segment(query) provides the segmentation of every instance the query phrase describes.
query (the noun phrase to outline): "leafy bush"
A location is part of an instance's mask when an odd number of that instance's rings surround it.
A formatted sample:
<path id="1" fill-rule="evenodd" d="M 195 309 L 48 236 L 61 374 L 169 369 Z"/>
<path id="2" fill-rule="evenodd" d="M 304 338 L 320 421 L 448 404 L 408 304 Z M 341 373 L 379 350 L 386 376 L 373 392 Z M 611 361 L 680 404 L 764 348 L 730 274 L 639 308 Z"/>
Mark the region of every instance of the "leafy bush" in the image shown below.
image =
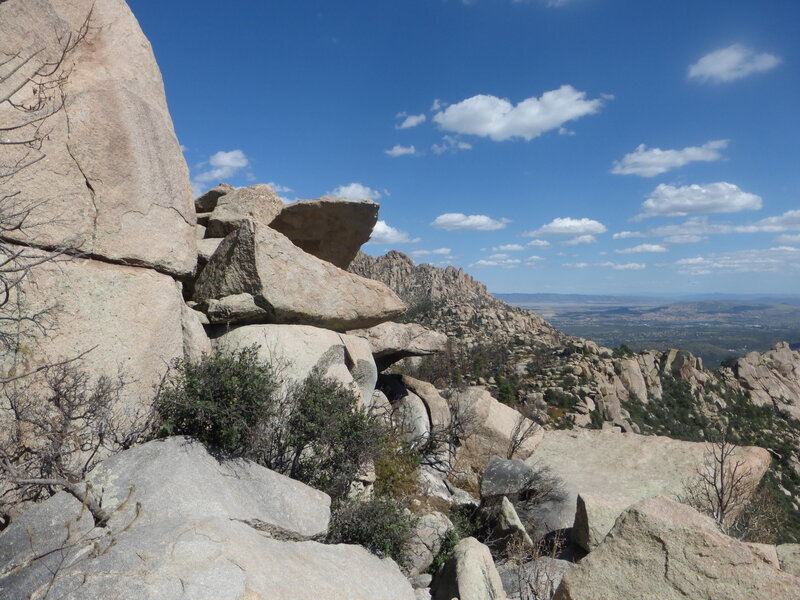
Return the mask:
<path id="1" fill-rule="evenodd" d="M 251 459 L 266 467 L 318 488 L 338 499 L 347 493 L 350 483 L 365 466 L 380 455 L 387 435 L 383 423 L 364 411 L 352 391 L 314 371 L 302 384 L 289 387 L 282 385 L 274 367 L 259 360 L 257 346 L 233 352 L 223 352 L 204 357 L 199 362 L 179 361 L 157 398 L 156 408 L 160 418 L 158 436 L 185 435 L 194 437 L 207 445 L 232 455 Z"/>
<path id="2" fill-rule="evenodd" d="M 367 500 L 343 500 L 332 514 L 327 541 L 333 543 L 359 544 L 379 556 L 392 558 L 401 566 L 408 565 L 409 558 L 406 554 L 406 546 L 411 539 L 416 525 L 416 517 L 398 502 L 387 497 L 377 497 Z"/>

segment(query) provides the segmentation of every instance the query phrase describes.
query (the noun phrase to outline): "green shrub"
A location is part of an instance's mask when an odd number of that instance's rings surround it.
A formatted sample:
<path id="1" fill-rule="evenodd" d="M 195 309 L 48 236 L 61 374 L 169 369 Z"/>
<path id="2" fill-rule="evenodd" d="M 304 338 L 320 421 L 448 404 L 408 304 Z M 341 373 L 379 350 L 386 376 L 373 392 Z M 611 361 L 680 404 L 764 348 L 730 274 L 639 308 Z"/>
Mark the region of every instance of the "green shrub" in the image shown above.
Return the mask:
<path id="1" fill-rule="evenodd" d="M 340 502 L 332 514 L 327 541 L 333 543 L 359 544 L 379 556 L 393 558 L 400 566 L 408 566 L 409 558 L 406 554 L 406 548 L 413 535 L 417 520 L 412 513 L 395 500 L 383 497 L 376 497 L 368 500 L 351 499 Z"/>
<path id="2" fill-rule="evenodd" d="M 259 361 L 256 347 L 252 347 L 233 352 L 222 352 L 204 357 L 198 362 L 182 360 L 176 362 L 170 376 L 160 390 L 156 400 L 155 407 L 160 420 L 156 436 L 185 435 L 193 437 L 209 446 L 237 456 L 255 458 L 263 431 L 262 425 L 272 420 L 277 408 L 275 400 L 279 393 L 278 379 L 273 368 Z"/>

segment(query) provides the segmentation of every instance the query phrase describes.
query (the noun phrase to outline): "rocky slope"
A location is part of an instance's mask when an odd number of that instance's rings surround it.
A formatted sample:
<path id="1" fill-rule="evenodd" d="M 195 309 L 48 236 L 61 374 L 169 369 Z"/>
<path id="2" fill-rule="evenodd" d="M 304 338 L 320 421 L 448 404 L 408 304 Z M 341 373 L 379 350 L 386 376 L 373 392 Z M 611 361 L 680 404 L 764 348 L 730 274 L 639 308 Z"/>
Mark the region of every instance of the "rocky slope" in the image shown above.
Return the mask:
<path id="1" fill-rule="evenodd" d="M 395 251 L 391 251 L 383 256 L 375 258 L 360 252 L 348 269 L 355 274 L 382 282 L 394 291 L 410 307 L 405 320 L 417 322 L 432 329 L 443 332 L 466 347 L 491 343 L 506 343 L 514 339 L 535 345 L 554 345 L 565 339 L 564 335 L 535 313 L 511 306 L 491 295 L 485 285 L 477 281 L 460 269 L 449 267 L 442 269 L 426 264 L 417 265 L 405 254 Z"/>

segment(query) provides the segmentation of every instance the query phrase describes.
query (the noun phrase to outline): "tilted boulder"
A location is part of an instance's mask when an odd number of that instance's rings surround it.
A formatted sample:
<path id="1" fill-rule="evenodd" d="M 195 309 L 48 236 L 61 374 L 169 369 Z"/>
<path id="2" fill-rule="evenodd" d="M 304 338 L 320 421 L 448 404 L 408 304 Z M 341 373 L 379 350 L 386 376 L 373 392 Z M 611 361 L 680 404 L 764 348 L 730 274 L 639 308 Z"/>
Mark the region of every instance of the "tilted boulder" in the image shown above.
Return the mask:
<path id="1" fill-rule="evenodd" d="M 0 598 L 14 600 L 48 595 L 69 600 L 106 600 L 113 598 L 204 600 L 297 599 L 312 590 L 321 598 L 336 600 L 415 600 L 413 590 L 393 561 L 379 559 L 359 546 L 322 544 L 304 539 L 324 533 L 329 517 L 329 499 L 325 494 L 244 460 L 222 461 L 210 455 L 199 443 L 182 438 L 169 438 L 129 450 L 106 461 L 90 476 L 105 509 L 111 510 L 121 503 L 107 527 L 91 528 L 81 503 L 61 493 L 31 510 L 0 534 Z"/>
<path id="2" fill-rule="evenodd" d="M 210 213 L 216 208 L 219 198 L 224 195 L 234 191 L 235 188 L 229 184 L 225 183 L 220 183 L 220 184 L 206 192 L 194 200 L 195 209 L 197 213 Z"/>
<path id="3" fill-rule="evenodd" d="M 780 570 L 746 544 L 720 533 L 712 520 L 689 507 L 662 497 L 645 500 L 628 509 L 620 516 L 611 532 L 597 548 L 566 573 L 553 600 L 597 600 L 608 598 L 619 600 L 650 598 L 662 600 L 683 600 L 687 598 L 703 598 L 709 600 L 793 599 L 800 597 L 800 579 Z"/>
<path id="4" fill-rule="evenodd" d="M 293 325 L 245 325 L 225 332 L 213 341 L 218 349 L 235 351 L 247 347 L 257 345 L 260 359 L 274 366 L 285 385 L 298 385 L 316 369 L 324 376 L 337 380 L 354 391 L 367 409 L 371 406 L 373 393 L 378 375 L 368 346 L 363 339 L 316 327 Z"/>
<path id="5" fill-rule="evenodd" d="M 21 374 L 42 366 L 82 356 L 74 365 L 95 377 L 105 376 L 114 379 L 121 374 L 126 383 L 122 391 L 122 403 L 130 408 L 148 408 L 153 398 L 156 387 L 173 360 L 202 353 L 208 346 L 198 318 L 185 307 L 179 285 L 169 276 L 150 269 L 117 265 L 90 259 L 61 257 L 49 261 L 45 252 L 29 251 L 32 260 L 40 259 L 45 261 L 34 267 L 18 292 L 23 315 L 33 316 L 48 311 L 44 330 L 33 327 L 28 329 L 16 354 L 4 356 L 4 373 Z"/>
<path id="6" fill-rule="evenodd" d="M 390 322 L 386 322 L 365 330 L 356 330 L 349 333 L 365 337 L 369 342 L 379 371 L 383 371 L 393 364 L 404 358 L 416 356 L 429 356 L 445 350 L 447 345 L 447 338 L 445 334 L 427 329 L 417 324 L 405 324 Z"/>
<path id="7" fill-rule="evenodd" d="M 304 252 L 279 232 L 247 219 L 239 229 L 226 237 L 199 276 L 195 284 L 194 300 L 207 305 L 210 322 L 248 322 L 285 323 L 313 325 L 341 331 L 372 326 L 403 314 L 406 307 L 395 294 L 382 284 L 353 275 Z M 225 303 L 230 299 L 235 299 L 234 303 Z"/>
<path id="8" fill-rule="evenodd" d="M 209 216 L 205 234 L 205 238 L 222 238 L 237 230 L 245 220 L 251 220 L 262 226 L 268 226 L 281 211 L 284 205 L 276 193 L 267 184 L 258 184 L 252 186 L 230 190 L 219 196 L 213 210 Z"/>
<path id="9" fill-rule="evenodd" d="M 451 556 L 440 570 L 434 577 L 431 587 L 431 595 L 434 600 L 451 600 L 455 598 L 462 600 L 507 600 L 500 576 L 494 563 L 489 548 L 472 537 L 461 539 L 455 547 Z"/>
<path id="10" fill-rule="evenodd" d="M 353 200 L 326 196 L 315 200 L 302 200 L 285 206 L 270 224 L 272 228 L 282 233 L 305 252 L 331 263 L 342 269 L 346 269 L 354 259 L 362 245 L 367 242 L 377 221 L 379 205 L 369 200 Z"/>
<path id="11" fill-rule="evenodd" d="M 568 528 L 575 522 L 578 493 L 606 498 L 605 508 L 589 513 L 590 523 L 575 523 L 590 530 L 574 533 L 582 540 L 599 540 L 611 528 L 616 517 L 613 513 L 613 507 L 623 508 L 644 499 L 657 496 L 679 497 L 686 494 L 687 486 L 706 465 L 711 448 L 708 444 L 682 441 L 660 436 L 650 436 L 594 430 L 570 430 L 566 431 L 547 431 L 527 462 L 536 467 L 547 467 L 562 480 L 565 494 L 563 501 L 551 507 L 548 530 Z M 736 459 L 741 459 L 753 482 L 759 482 L 770 465 L 770 455 L 765 449 L 754 447 L 738 447 L 734 455 Z"/>
<path id="12" fill-rule="evenodd" d="M 88 17 L 86 36 L 66 56 L 50 80 L 65 77 L 59 88 L 63 93 L 63 108 L 58 93 L 37 112 L 16 112 L 6 103 L 0 106 L 0 121 L 5 127 L 28 121 L 32 125 L 4 135 L 27 139 L 37 135 L 37 126 L 46 132 L 39 150 L 31 150 L 28 145 L 4 146 L 3 152 L 24 152 L 23 164 L 36 160 L 14 177 L 3 179 L 0 195 L 19 213 L 29 208 L 28 227 L 15 231 L 4 231 L 4 236 L 39 247 L 74 247 L 89 255 L 121 263 L 149 266 L 174 275 L 189 276 L 196 266 L 195 219 L 188 171 L 167 107 L 162 79 L 149 43 L 127 5 L 122 0 L 10 0 L 0 3 L 0 56 L 17 57 L 3 68 L 18 68 L 17 76 L 6 80 L 0 90 L 1 99 L 48 62 L 56 63 L 68 41 L 76 42 Z M 29 95 L 35 86 L 23 85 L 11 99 L 28 107 L 38 101 Z M 21 157 L 9 156 L 12 165 Z M 35 120 L 56 111 L 43 121 Z"/>

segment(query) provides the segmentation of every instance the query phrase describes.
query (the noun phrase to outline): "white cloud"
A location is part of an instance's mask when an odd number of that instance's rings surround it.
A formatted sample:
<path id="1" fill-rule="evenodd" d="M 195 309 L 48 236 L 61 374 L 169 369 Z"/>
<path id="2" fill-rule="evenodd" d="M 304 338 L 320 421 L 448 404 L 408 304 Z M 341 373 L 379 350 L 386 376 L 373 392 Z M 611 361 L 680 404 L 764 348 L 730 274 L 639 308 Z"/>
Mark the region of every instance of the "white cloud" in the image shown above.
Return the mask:
<path id="1" fill-rule="evenodd" d="M 742 191 L 738 186 L 725 182 L 719 182 L 705 185 L 694 184 L 686 186 L 677 187 L 666 184 L 658 185 L 647 200 L 642 204 L 642 213 L 633 219 L 638 220 L 655 216 L 682 216 L 701 213 L 729 213 L 747 210 L 759 210 L 762 206 L 762 200 L 760 196 Z"/>
<path id="2" fill-rule="evenodd" d="M 569 268 L 581 269 L 589 267 L 589 263 L 583 262 L 580 262 L 576 263 L 564 263 L 562 266 Z"/>
<path id="3" fill-rule="evenodd" d="M 433 101 L 430 111 L 435 112 L 439 111 L 446 106 L 446 103 L 445 103 L 438 98 Z"/>
<path id="4" fill-rule="evenodd" d="M 737 231 L 749 233 L 752 232 L 769 232 L 800 231 L 800 210 L 791 210 L 779 216 L 769 217 L 756 222 L 751 225 L 737 227 Z"/>
<path id="5" fill-rule="evenodd" d="M 537 255 L 528 256 L 525 260 L 526 263 L 533 263 L 538 262 L 544 260 L 543 258 Z"/>
<path id="6" fill-rule="evenodd" d="M 354 182 L 346 185 L 341 185 L 328 192 L 327 195 L 340 198 L 344 198 L 354 200 L 366 199 L 375 201 L 381 197 L 381 193 L 369 187 L 357 182 Z"/>
<path id="7" fill-rule="evenodd" d="M 680 150 L 662 150 L 658 148 L 648 148 L 643 144 L 639 145 L 634 152 L 627 154 L 619 161 L 615 161 L 611 172 L 615 174 L 631 174 L 646 177 L 652 177 L 682 166 L 694 161 L 702 161 L 709 162 L 719 160 L 723 157 L 719 151 L 726 148 L 729 140 L 714 140 L 700 146 L 687 147 Z"/>
<path id="8" fill-rule="evenodd" d="M 211 167 L 193 176 L 195 182 L 205 183 L 213 181 L 219 182 L 232 177 L 248 166 L 249 166 L 249 160 L 243 151 L 238 149 L 230 151 L 219 151 L 210 157 L 208 161 L 201 163 L 197 167 Z"/>
<path id="9" fill-rule="evenodd" d="M 767 249 L 745 250 L 711 254 L 710 255 L 678 260 L 674 263 L 680 273 L 690 275 L 706 275 L 714 273 L 741 273 L 784 272 L 789 268 L 800 269 L 800 250 L 792 247 L 783 246 Z"/>
<path id="10" fill-rule="evenodd" d="M 389 149 L 384 151 L 388 156 L 395 157 L 407 155 L 414 155 L 417 153 L 414 145 L 405 146 L 398 144 Z"/>
<path id="11" fill-rule="evenodd" d="M 734 81 L 753 74 L 770 70 L 780 64 L 781 58 L 768 53 L 758 53 L 740 44 L 734 44 L 726 48 L 719 49 L 704 56 L 688 68 L 688 78 L 706 82 L 720 83 Z"/>
<path id="12" fill-rule="evenodd" d="M 562 245 L 566 245 L 568 246 L 586 244 L 596 243 L 598 241 L 594 235 L 586 234 L 578 236 L 566 241 L 562 242 Z"/>
<path id="13" fill-rule="evenodd" d="M 613 234 L 612 238 L 616 239 L 642 238 L 647 236 L 640 232 L 632 231 L 624 231 Z"/>
<path id="14" fill-rule="evenodd" d="M 524 100 L 514 106 L 509 100 L 490 95 L 479 94 L 449 106 L 444 110 L 435 114 L 433 119 L 442 129 L 458 133 L 488 137 L 495 141 L 501 141 L 517 137 L 530 140 L 547 131 L 560 128 L 565 122 L 598 112 L 603 104 L 604 98 L 588 100 L 585 92 L 581 92 L 568 85 L 562 85 L 560 89 L 544 92 L 540 98 L 532 97 Z"/>
<path id="15" fill-rule="evenodd" d="M 525 249 L 525 247 L 519 244 L 506 244 L 501 246 L 493 247 L 491 251 L 498 252 L 521 251 Z"/>
<path id="16" fill-rule="evenodd" d="M 564 127 L 560 127 L 558 131 L 559 135 L 573 136 L 577 133 L 568 129 Z"/>
<path id="17" fill-rule="evenodd" d="M 293 191 L 291 187 L 281 185 L 275 182 L 268 182 L 268 186 L 274 190 L 278 194 L 284 193 L 288 193 Z"/>
<path id="18" fill-rule="evenodd" d="M 614 269 L 615 270 L 642 270 L 646 268 L 646 264 L 632 262 L 630 263 L 623 263 L 623 264 L 607 261 L 602 263 L 598 263 L 597 266 Z"/>
<path id="19" fill-rule="evenodd" d="M 519 259 L 514 259 L 505 257 L 494 258 L 490 257 L 487 259 L 482 259 L 470 265 L 472 267 L 493 267 L 514 268 L 523 262 Z"/>
<path id="20" fill-rule="evenodd" d="M 379 220 L 374 227 L 369 240 L 366 244 L 396 244 L 417 243 L 422 240 L 418 238 L 411 239 L 408 234 L 392 227 L 388 225 L 385 221 Z"/>
<path id="21" fill-rule="evenodd" d="M 623 249 L 615 250 L 615 253 L 620 254 L 649 253 L 656 253 L 667 252 L 668 250 L 667 248 L 661 245 L 655 244 L 641 244 L 634 247 Z"/>
<path id="22" fill-rule="evenodd" d="M 489 259 L 493 260 L 497 260 L 506 259 L 510 258 L 510 255 L 506 253 L 496 253 L 498 254 L 493 254 L 488 257 Z"/>
<path id="23" fill-rule="evenodd" d="M 446 213 L 437 217 L 430 225 L 435 228 L 451 231 L 456 230 L 466 230 L 489 231 L 497 230 L 505 228 L 507 224 L 511 222 L 510 219 L 502 218 L 498 220 L 489 217 L 485 215 L 467 215 L 460 213 Z"/>
<path id="24" fill-rule="evenodd" d="M 663 239 L 663 242 L 669 244 L 682 244 L 697 243 L 709 239 L 705 236 L 702 236 L 694 234 L 680 234 L 668 236 Z"/>
<path id="25" fill-rule="evenodd" d="M 777 237 L 776 241 L 781 244 L 785 244 L 789 245 L 796 244 L 800 244 L 800 234 L 785 234 Z"/>
<path id="26" fill-rule="evenodd" d="M 550 242 L 546 241 L 547 240 L 534 239 L 527 243 L 526 246 L 531 247 L 548 247 L 550 246 Z"/>
<path id="27" fill-rule="evenodd" d="M 431 148 L 435 154 L 440 155 L 446 152 L 455 152 L 461 150 L 471 150 L 473 145 L 456 137 L 448 135 L 444 135 L 441 144 L 433 144 Z"/>
<path id="28" fill-rule="evenodd" d="M 586 218 L 574 219 L 570 217 L 564 218 L 556 218 L 552 221 L 536 230 L 524 233 L 525 237 L 577 236 L 592 234 L 600 234 L 606 232 L 607 228 L 600 222 Z"/>
<path id="29" fill-rule="evenodd" d="M 410 252 L 410 255 L 415 256 L 413 257 L 436 255 L 449 256 L 453 251 L 449 248 L 443 248 L 445 247 L 431 250 L 417 250 Z"/>
<path id="30" fill-rule="evenodd" d="M 426 121 L 426 114 L 412 115 L 407 115 L 405 112 L 397 114 L 397 118 L 401 118 L 405 117 L 401 124 L 396 125 L 396 129 L 403 129 L 412 128 L 421 124 Z"/>

